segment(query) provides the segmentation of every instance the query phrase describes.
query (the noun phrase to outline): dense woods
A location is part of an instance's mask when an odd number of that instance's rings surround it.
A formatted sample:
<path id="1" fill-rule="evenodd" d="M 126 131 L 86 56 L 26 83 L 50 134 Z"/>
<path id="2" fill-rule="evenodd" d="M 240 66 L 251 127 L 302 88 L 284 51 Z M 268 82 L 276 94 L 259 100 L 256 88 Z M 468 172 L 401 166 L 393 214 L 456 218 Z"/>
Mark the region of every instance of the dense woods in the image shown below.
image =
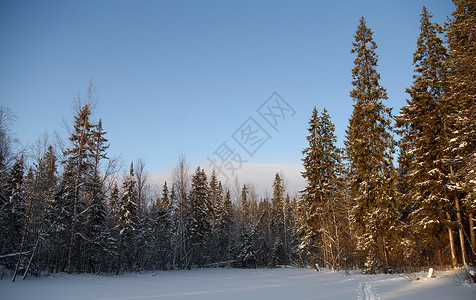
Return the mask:
<path id="1" fill-rule="evenodd" d="M 13 131 L 13 113 L 6 107 L 0 108 L 0 267 L 12 271 L 13 277 L 58 272 L 120 273 L 150 269 L 168 270 L 213 267 L 237 267 L 244 268 L 317 265 L 335 269 L 361 268 L 368 273 L 412 270 L 423 266 L 444 267 L 476 263 L 475 213 L 476 208 L 476 2 L 469 0 L 455 0 L 456 7 L 451 19 L 444 27 L 432 22 L 430 13 L 424 6 L 421 16 L 421 30 L 413 57 L 414 73 L 412 85 L 407 88 L 408 100 L 398 116 L 392 116 L 386 91 L 379 81 L 377 46 L 373 33 L 363 17 L 359 21 L 350 53 L 355 57 L 350 95 L 353 105 L 343 147 L 339 149 L 331 117 L 324 107 L 320 112 L 315 106 L 310 115 L 306 148 L 302 152 L 306 187 L 294 198 L 285 190 L 284 174 L 275 173 L 271 197 L 259 197 L 253 183 L 225 186 L 214 171 L 208 175 L 201 167 L 192 171 L 184 156 L 180 157 L 168 181 L 154 193 L 151 189 L 143 161 L 132 162 L 124 175 L 119 174 L 116 160 L 108 157 L 107 125 L 93 115 L 94 85 L 90 83 L 86 99 L 80 99 L 68 139 L 62 146 L 41 138 L 33 154 L 18 150 Z"/>

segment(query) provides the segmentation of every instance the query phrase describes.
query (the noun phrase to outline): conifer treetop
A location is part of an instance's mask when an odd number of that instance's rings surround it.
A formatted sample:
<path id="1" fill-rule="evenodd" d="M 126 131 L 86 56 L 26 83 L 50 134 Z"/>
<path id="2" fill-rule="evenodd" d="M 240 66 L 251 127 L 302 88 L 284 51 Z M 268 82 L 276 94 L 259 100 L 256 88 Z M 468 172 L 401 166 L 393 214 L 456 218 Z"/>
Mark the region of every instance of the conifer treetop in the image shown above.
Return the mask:
<path id="1" fill-rule="evenodd" d="M 350 95 L 354 101 L 358 103 L 364 101 L 375 101 L 381 99 L 388 99 L 387 94 L 385 89 L 379 85 L 380 75 L 376 70 L 378 60 L 378 56 L 375 52 L 377 45 L 372 37 L 373 33 L 370 28 L 368 28 L 364 17 L 360 18 L 356 33 L 354 36 L 355 42 L 352 43 L 353 47 L 350 52 L 357 55 L 354 61 L 354 67 L 352 70 L 352 84 L 355 88 L 350 93 Z"/>

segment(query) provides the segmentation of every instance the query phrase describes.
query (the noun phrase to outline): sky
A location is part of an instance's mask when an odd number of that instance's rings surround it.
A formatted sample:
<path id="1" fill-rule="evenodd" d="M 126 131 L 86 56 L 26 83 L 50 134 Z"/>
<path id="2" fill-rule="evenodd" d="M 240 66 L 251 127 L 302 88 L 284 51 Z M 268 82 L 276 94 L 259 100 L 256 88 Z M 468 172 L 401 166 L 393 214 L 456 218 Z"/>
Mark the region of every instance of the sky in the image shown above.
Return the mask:
<path id="1" fill-rule="evenodd" d="M 95 99 L 94 120 L 101 119 L 110 144 L 109 157 L 120 156 L 125 166 L 139 158 L 143 159 L 152 179 L 160 183 L 168 179 L 182 152 L 193 171 L 199 165 L 209 172 L 214 165 L 222 179 L 231 185 L 235 176 L 243 183 L 253 182 L 263 196 L 271 190 L 275 172 L 284 174 L 290 192 L 295 193 L 306 184 L 300 176 L 302 151 L 306 144 L 307 127 L 314 105 L 320 113 L 325 107 L 335 125 L 338 145 L 342 146 L 353 103 L 349 95 L 354 56 L 350 52 L 359 19 L 364 16 L 378 46 L 380 81 L 390 97 L 385 103 L 396 115 L 406 102 L 405 88 L 411 85 L 413 72 L 412 57 L 419 33 L 420 15 L 424 4 L 433 15 L 433 21 L 443 24 L 455 8 L 450 0 L 354 1 L 191 1 L 21 1 L 1 0 L 0 5 L 0 104 L 10 108 L 17 117 L 13 128 L 24 147 L 31 147 L 45 132 L 52 136 L 54 132 L 66 138 L 63 122 L 72 124 L 78 97 L 85 100 L 89 80 L 95 84 Z"/>

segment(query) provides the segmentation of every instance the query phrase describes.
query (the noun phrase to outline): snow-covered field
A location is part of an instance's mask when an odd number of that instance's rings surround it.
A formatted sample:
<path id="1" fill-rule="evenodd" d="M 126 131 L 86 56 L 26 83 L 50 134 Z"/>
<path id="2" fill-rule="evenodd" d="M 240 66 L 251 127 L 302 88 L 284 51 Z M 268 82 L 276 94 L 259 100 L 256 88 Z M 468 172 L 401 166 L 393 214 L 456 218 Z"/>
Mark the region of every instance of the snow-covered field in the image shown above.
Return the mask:
<path id="1" fill-rule="evenodd" d="M 13 283 L 7 280 L 0 281 L 0 299 L 49 299 L 109 299 L 113 300 L 144 299 L 294 299 L 302 299 L 422 299 L 476 299 L 476 288 L 460 282 L 453 271 L 436 272 L 436 278 L 424 278 L 418 282 L 397 274 L 387 275 L 346 275 L 342 272 L 317 271 L 309 269 L 282 268 L 284 269 L 200 269 L 188 271 L 148 272 L 140 274 L 128 274 L 117 276 L 98 276 L 87 274 L 77 275 L 55 274 L 49 277 L 20 279 Z"/>

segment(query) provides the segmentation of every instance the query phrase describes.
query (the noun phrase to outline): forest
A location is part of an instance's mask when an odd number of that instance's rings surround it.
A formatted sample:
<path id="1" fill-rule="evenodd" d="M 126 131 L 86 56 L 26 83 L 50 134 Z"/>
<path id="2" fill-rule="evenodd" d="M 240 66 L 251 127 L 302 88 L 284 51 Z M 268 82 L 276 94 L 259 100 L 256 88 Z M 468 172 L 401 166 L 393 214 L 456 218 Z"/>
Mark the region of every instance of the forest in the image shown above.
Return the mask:
<path id="1" fill-rule="evenodd" d="M 285 188 L 283 174 L 276 173 L 270 197 L 259 197 L 253 184 L 229 186 L 222 184 L 215 171 L 208 175 L 200 166 L 193 171 L 182 155 L 169 177 L 156 194 L 147 190 L 148 179 L 144 161 L 131 162 L 127 173 L 121 176 L 116 160 L 108 157 L 107 125 L 93 115 L 94 84 L 90 83 L 86 99 L 80 99 L 67 141 L 52 143 L 45 139 L 30 151 L 19 149 L 13 128 L 14 113 L 4 106 L 0 107 L 0 276 L 11 273 L 14 278 L 62 272 L 75 273 L 116 274 L 146 270 L 170 270 L 217 267 L 236 268 L 257 268 L 290 265 L 299 267 L 320 266 L 335 270 L 358 268 L 369 274 L 412 271 L 422 267 L 453 268 L 476 263 L 475 211 L 476 206 L 476 4 L 473 0 L 455 0 L 455 9 L 447 24 L 442 25 L 432 22 L 432 15 L 426 8 L 422 8 L 420 32 L 413 57 L 414 72 L 412 85 L 406 89 L 408 96 L 407 103 L 396 117 L 386 105 L 387 93 L 379 81 L 377 44 L 363 16 L 359 21 L 350 53 L 355 57 L 350 95 L 353 103 L 343 147 L 338 147 L 331 117 L 324 108 L 319 112 L 316 106 L 310 114 L 306 148 L 302 150 L 303 176 L 307 184 L 297 197 L 291 197 Z"/>

